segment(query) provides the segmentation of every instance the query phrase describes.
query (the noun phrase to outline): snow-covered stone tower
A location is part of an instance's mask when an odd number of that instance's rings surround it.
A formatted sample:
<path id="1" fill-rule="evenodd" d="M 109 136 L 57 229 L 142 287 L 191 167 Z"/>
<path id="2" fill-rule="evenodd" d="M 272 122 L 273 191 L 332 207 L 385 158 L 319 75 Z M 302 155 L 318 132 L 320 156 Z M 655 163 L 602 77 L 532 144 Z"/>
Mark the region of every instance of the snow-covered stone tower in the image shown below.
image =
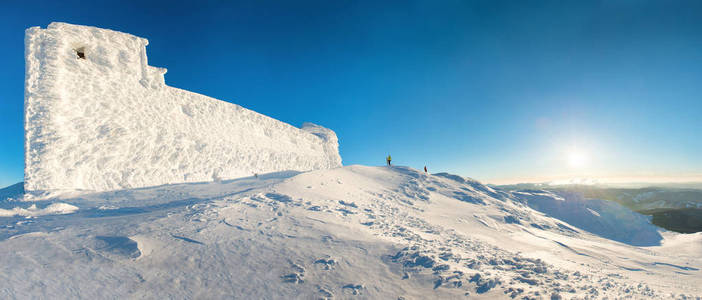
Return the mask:
<path id="1" fill-rule="evenodd" d="M 46 29 L 35 27 L 27 29 L 25 40 L 26 73 L 25 86 L 25 189 L 29 192 L 80 190 L 100 191 L 175 183 L 207 181 L 250 176 L 254 174 L 286 170 L 301 171 L 341 167 L 337 136 L 333 131 L 313 124 L 306 124 L 300 129 L 240 106 L 165 85 L 164 80 L 165 69 L 148 66 L 146 51 L 148 40 L 128 34 L 99 28 L 52 22 Z"/>

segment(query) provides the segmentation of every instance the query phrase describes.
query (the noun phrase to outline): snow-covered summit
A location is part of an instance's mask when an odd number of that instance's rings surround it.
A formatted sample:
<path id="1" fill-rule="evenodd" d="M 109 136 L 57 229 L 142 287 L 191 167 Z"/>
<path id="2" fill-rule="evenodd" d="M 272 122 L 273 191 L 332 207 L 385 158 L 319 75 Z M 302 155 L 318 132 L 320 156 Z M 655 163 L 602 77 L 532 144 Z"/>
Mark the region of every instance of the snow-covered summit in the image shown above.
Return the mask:
<path id="1" fill-rule="evenodd" d="M 25 189 L 32 193 L 81 190 L 100 191 L 184 182 L 196 182 L 243 177 L 254 174 L 288 170 L 302 171 L 333 168 L 342 166 L 335 132 L 316 125 L 308 125 L 301 129 L 233 104 L 165 85 L 164 76 L 167 69 L 149 66 L 146 53 L 147 40 L 128 34 L 105 29 L 61 23 L 52 23 L 45 29 L 34 27 L 27 29 L 25 40 L 26 73 L 25 88 Z"/>
<path id="2" fill-rule="evenodd" d="M 34 205 L 37 211 L 59 202 L 79 208 L 73 214 L 0 218 L 0 253 L 0 298 L 180 298 L 313 299 L 317 298 L 370 299 L 422 299 L 435 298 L 518 299 L 681 298 L 702 295 L 702 258 L 702 234 L 685 235 L 665 233 L 661 246 L 639 248 L 599 237 L 528 207 L 523 197 L 490 188 L 475 181 L 448 174 L 428 175 L 407 167 L 371 167 L 354 165 L 330 170 L 278 173 L 218 182 L 182 184 L 87 194 L 40 202 L 0 201 L 3 208 Z M 548 197 L 546 193 L 534 191 L 526 194 Z"/>

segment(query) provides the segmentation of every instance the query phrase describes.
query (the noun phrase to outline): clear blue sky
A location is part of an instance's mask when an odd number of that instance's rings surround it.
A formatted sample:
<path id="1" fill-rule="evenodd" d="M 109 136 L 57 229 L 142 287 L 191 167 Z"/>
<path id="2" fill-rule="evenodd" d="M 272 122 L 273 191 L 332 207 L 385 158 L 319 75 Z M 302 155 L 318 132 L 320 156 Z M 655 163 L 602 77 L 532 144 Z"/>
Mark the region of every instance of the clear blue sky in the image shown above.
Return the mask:
<path id="1" fill-rule="evenodd" d="M 308 120 L 332 128 L 339 135 L 344 164 L 381 165 L 389 152 L 398 164 L 421 168 L 426 164 L 430 171 L 447 171 L 492 182 L 585 176 L 688 176 L 702 173 L 702 1 L 277 1 L 215 1 L 199 3 L 132 1 L 2 1 L 0 5 L 0 126 L 0 187 L 23 180 L 23 29 L 58 21 L 102 27 L 127 32 L 149 39 L 149 64 L 168 68 L 165 83 L 238 104 L 297 126 Z"/>

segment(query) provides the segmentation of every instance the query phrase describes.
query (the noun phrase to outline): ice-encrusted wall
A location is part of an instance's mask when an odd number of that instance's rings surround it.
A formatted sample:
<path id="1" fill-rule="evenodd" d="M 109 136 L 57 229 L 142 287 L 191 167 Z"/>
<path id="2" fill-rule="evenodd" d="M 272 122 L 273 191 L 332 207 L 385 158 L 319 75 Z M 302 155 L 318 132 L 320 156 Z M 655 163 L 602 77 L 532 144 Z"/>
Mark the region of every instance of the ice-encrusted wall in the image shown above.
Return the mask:
<path id="1" fill-rule="evenodd" d="M 250 176 L 254 174 L 286 170 L 302 171 L 333 168 L 341 165 L 336 134 L 331 130 L 312 124 L 306 124 L 300 129 L 237 105 L 165 85 L 164 80 L 165 69 L 148 66 L 146 51 L 148 40 L 128 34 L 99 28 L 52 22 L 46 29 L 35 27 L 27 29 L 25 39 L 26 74 L 25 87 L 25 189 L 29 192 L 42 192 L 72 190 L 87 190 L 100 191 L 175 183 L 207 181 Z"/>

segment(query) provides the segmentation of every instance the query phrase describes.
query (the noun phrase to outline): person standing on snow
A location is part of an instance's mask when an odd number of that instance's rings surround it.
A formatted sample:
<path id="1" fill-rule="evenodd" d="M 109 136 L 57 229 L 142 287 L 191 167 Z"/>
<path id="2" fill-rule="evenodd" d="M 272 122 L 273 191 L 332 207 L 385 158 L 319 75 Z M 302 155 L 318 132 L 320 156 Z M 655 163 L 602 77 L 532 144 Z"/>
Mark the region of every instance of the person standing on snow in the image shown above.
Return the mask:
<path id="1" fill-rule="evenodd" d="M 425 174 L 428 174 L 427 168 L 428 167 L 424 166 L 424 170 Z"/>
<path id="2" fill-rule="evenodd" d="M 391 159 L 392 159 L 390 155 L 388 155 L 386 159 L 387 161 L 387 165 L 390 166 L 391 166 Z"/>

